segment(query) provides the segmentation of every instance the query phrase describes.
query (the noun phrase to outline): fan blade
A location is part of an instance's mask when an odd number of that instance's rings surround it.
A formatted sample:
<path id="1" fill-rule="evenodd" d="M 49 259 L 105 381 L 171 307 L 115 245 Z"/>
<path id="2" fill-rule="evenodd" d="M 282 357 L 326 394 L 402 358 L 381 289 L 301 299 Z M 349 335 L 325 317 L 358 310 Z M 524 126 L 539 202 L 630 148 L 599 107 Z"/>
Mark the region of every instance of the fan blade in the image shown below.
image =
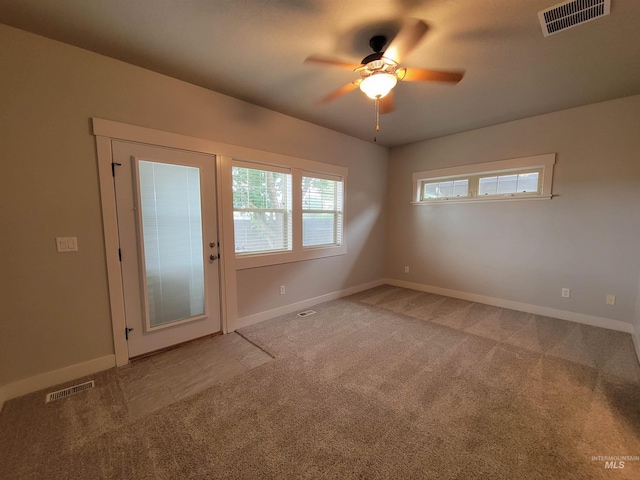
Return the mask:
<path id="1" fill-rule="evenodd" d="M 353 70 L 361 67 L 361 64 L 354 64 L 345 62 L 338 60 L 332 59 L 325 57 L 315 55 L 311 55 L 305 59 L 304 63 L 313 63 L 323 65 L 333 66 L 346 69 Z"/>
<path id="2" fill-rule="evenodd" d="M 352 91 L 358 88 L 359 82 L 353 82 L 345 85 L 339 89 L 331 93 L 323 98 L 318 102 L 323 104 L 328 103 L 343 95 Z"/>
<path id="3" fill-rule="evenodd" d="M 411 68 L 406 69 L 402 69 L 406 72 L 403 77 L 401 73 L 398 74 L 398 78 L 403 81 L 407 81 L 411 82 L 418 81 L 446 82 L 451 83 L 458 83 L 464 76 L 464 71 L 442 71 Z"/>
<path id="4" fill-rule="evenodd" d="M 393 91 L 390 91 L 386 96 L 379 99 L 380 114 L 387 114 L 393 112 L 396 108 L 396 106 Z"/>
<path id="5" fill-rule="evenodd" d="M 384 57 L 393 61 L 398 64 L 414 49 L 428 30 L 427 24 L 421 20 L 409 18 L 403 24 L 400 30 L 384 53 Z"/>

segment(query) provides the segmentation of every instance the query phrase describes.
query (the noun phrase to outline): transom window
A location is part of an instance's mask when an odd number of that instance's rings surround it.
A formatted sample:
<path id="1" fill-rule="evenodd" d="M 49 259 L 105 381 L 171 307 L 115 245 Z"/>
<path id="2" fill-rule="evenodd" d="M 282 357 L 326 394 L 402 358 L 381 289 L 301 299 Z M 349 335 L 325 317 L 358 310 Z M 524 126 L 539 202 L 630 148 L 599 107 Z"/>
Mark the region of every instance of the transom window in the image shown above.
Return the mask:
<path id="1" fill-rule="evenodd" d="M 454 202 L 458 201 L 489 201 L 543 198 L 551 198 L 551 190 L 553 167 L 555 160 L 555 154 L 549 154 L 532 157 L 420 172 L 413 173 L 414 187 L 414 203 L 419 204 L 436 203 L 446 201 Z"/>
<path id="2" fill-rule="evenodd" d="M 478 177 L 478 183 L 477 196 L 497 195 L 520 194 L 540 194 L 541 184 L 540 184 L 542 168 L 531 171 L 516 173 L 509 173 Z"/>
<path id="3" fill-rule="evenodd" d="M 469 197 L 469 179 L 462 179 L 460 180 L 447 180 L 436 182 L 427 182 L 423 183 L 423 198 L 427 199 L 432 198 Z"/>

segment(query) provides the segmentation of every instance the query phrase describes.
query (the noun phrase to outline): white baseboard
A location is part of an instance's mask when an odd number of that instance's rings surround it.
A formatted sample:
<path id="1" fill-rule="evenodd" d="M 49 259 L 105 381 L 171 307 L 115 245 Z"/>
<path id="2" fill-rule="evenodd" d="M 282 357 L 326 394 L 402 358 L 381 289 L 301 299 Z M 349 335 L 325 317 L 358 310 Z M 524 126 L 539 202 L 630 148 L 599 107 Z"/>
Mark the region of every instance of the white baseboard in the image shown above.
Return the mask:
<path id="1" fill-rule="evenodd" d="M 88 361 L 38 375 L 5 385 L 0 387 L 0 412 L 5 401 L 31 393 L 85 376 L 93 374 L 116 366 L 115 355 L 111 354 Z"/>
<path id="2" fill-rule="evenodd" d="M 236 324 L 238 329 L 280 316 L 288 314 L 299 310 L 303 310 L 318 304 L 350 295 L 385 284 L 387 280 L 378 280 L 359 285 L 312 298 L 259 313 L 244 317 L 238 319 Z"/>
<path id="3" fill-rule="evenodd" d="M 640 362 L 640 327 L 636 327 L 634 333 L 632 333 L 632 337 L 637 357 L 639 364 Z"/>
<path id="4" fill-rule="evenodd" d="M 393 279 L 386 279 L 384 283 L 395 286 L 471 301 L 529 313 L 541 315 L 593 326 L 634 334 L 634 328 L 632 324 L 622 321 L 573 312 L 496 298 L 465 292 Z M 638 345 L 636 342 L 636 349 L 638 352 Z"/>

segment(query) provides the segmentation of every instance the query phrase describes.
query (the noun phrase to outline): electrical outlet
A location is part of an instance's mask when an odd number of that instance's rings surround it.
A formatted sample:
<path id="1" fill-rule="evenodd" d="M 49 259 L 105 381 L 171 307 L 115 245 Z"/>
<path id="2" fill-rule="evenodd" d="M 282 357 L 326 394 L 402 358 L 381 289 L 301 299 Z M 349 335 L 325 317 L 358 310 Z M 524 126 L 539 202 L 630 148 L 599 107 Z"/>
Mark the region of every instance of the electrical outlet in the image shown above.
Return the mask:
<path id="1" fill-rule="evenodd" d="M 564 298 L 570 298 L 571 291 L 570 288 L 562 288 L 561 295 Z"/>
<path id="2" fill-rule="evenodd" d="M 606 304 L 609 305 L 615 305 L 616 297 L 615 295 L 608 294 L 606 297 Z"/>
<path id="3" fill-rule="evenodd" d="M 404 268 L 404 272 L 407 273 L 409 273 L 409 266 L 405 266 Z"/>
<path id="4" fill-rule="evenodd" d="M 280 288 L 280 295 L 284 295 L 286 292 L 285 285 L 281 285 Z"/>

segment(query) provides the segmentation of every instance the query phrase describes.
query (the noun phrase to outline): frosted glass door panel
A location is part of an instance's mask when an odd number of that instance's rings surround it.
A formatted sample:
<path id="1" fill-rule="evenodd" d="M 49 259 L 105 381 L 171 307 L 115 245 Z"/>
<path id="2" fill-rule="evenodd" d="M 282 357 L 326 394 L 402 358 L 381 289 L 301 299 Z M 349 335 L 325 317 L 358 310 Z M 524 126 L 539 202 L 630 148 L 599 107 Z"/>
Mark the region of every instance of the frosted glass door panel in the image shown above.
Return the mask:
<path id="1" fill-rule="evenodd" d="M 204 262 L 200 182 L 200 170 L 194 167 L 146 161 L 140 160 L 138 166 L 142 245 L 144 252 L 143 279 L 146 289 L 146 328 L 151 329 L 173 323 L 202 317 L 205 313 L 205 299 Z"/>

